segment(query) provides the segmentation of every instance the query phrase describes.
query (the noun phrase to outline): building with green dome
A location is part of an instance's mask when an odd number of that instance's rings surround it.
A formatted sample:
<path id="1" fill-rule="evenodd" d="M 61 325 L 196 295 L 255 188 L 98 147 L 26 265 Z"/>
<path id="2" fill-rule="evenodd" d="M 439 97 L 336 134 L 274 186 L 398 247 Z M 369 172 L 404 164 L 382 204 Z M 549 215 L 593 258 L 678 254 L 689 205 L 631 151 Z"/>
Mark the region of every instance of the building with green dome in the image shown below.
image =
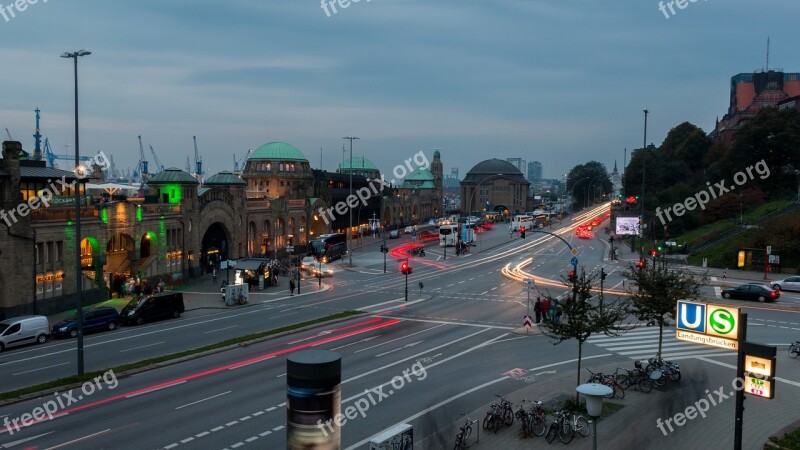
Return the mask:
<path id="1" fill-rule="evenodd" d="M 372 161 L 363 156 L 357 156 L 344 161 L 338 166 L 337 172 L 362 176 L 369 180 L 380 178 L 380 171 Z"/>

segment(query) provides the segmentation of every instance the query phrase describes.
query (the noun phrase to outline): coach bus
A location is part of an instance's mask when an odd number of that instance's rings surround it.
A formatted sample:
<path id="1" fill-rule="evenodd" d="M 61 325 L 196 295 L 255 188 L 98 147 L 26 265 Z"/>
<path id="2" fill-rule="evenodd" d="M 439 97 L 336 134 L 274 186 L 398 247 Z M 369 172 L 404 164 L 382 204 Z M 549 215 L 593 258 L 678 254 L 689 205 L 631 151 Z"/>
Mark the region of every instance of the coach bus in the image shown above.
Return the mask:
<path id="1" fill-rule="evenodd" d="M 347 251 L 346 235 L 342 233 L 334 233 L 321 235 L 316 239 L 310 241 L 309 250 L 309 255 L 313 256 L 325 263 L 341 258 Z"/>

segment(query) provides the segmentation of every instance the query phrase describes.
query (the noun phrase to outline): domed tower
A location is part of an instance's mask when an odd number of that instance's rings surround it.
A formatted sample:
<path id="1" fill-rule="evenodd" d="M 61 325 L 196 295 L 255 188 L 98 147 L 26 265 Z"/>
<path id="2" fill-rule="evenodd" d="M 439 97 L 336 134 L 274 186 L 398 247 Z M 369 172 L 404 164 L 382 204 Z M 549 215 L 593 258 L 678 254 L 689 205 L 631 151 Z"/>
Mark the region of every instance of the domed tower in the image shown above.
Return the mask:
<path id="1" fill-rule="evenodd" d="M 440 152 L 436 150 L 433 155 L 433 160 L 430 169 L 434 177 L 434 183 L 438 192 L 439 197 L 441 198 L 443 186 L 443 168 L 440 156 Z"/>

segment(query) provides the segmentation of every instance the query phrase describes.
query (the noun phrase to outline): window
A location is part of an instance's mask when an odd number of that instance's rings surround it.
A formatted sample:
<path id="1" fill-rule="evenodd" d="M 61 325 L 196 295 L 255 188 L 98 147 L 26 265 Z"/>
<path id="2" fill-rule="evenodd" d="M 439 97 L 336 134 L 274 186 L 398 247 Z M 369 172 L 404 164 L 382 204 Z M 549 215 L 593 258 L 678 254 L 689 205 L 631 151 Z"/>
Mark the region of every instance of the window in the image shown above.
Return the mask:
<path id="1" fill-rule="evenodd" d="M 56 241 L 55 252 L 55 261 L 58 262 L 62 262 L 64 259 L 64 254 L 63 241 Z"/>
<path id="2" fill-rule="evenodd" d="M 5 335 L 9 335 L 17 333 L 21 330 L 21 324 L 17 323 L 8 328 L 4 334 Z"/>
<path id="3" fill-rule="evenodd" d="M 46 244 L 45 257 L 45 263 L 49 263 L 54 260 L 54 249 L 53 242 L 47 242 Z"/>

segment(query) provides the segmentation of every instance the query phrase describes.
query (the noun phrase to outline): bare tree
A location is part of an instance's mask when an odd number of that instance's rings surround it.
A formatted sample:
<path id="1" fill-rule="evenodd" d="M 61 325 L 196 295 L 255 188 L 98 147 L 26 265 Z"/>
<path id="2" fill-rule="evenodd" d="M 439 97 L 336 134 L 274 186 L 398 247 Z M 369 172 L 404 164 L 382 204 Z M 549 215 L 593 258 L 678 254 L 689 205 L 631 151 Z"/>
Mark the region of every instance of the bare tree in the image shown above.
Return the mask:
<path id="1" fill-rule="evenodd" d="M 576 276 L 564 280 L 566 286 L 572 289 L 571 295 L 565 296 L 560 300 L 550 298 L 550 302 L 557 300 L 557 308 L 561 308 L 561 318 L 560 323 L 552 321 L 542 322 L 540 330 L 557 345 L 562 342 L 574 339 L 578 341 L 578 359 L 577 382 L 576 387 L 581 384 L 582 346 L 591 335 L 602 334 L 609 336 L 617 336 L 632 328 L 633 324 L 627 323 L 628 313 L 627 299 L 621 298 L 613 303 L 603 305 L 594 301 L 592 290 L 599 280 L 599 276 L 595 274 L 587 275 L 583 269 L 580 277 Z M 576 402 L 580 399 L 576 391 Z"/>
<path id="2" fill-rule="evenodd" d="M 708 278 L 704 275 L 698 278 L 695 274 L 684 269 L 677 269 L 671 270 L 664 267 L 648 267 L 647 265 L 643 268 L 629 267 L 624 275 L 630 282 L 627 289 L 631 299 L 631 313 L 637 316 L 638 320 L 646 322 L 647 326 L 659 325 L 659 335 L 657 359 L 661 360 L 664 325 L 669 325 L 671 320 L 674 321 L 678 300 L 695 300 L 699 298 L 702 284 L 706 283 Z"/>

